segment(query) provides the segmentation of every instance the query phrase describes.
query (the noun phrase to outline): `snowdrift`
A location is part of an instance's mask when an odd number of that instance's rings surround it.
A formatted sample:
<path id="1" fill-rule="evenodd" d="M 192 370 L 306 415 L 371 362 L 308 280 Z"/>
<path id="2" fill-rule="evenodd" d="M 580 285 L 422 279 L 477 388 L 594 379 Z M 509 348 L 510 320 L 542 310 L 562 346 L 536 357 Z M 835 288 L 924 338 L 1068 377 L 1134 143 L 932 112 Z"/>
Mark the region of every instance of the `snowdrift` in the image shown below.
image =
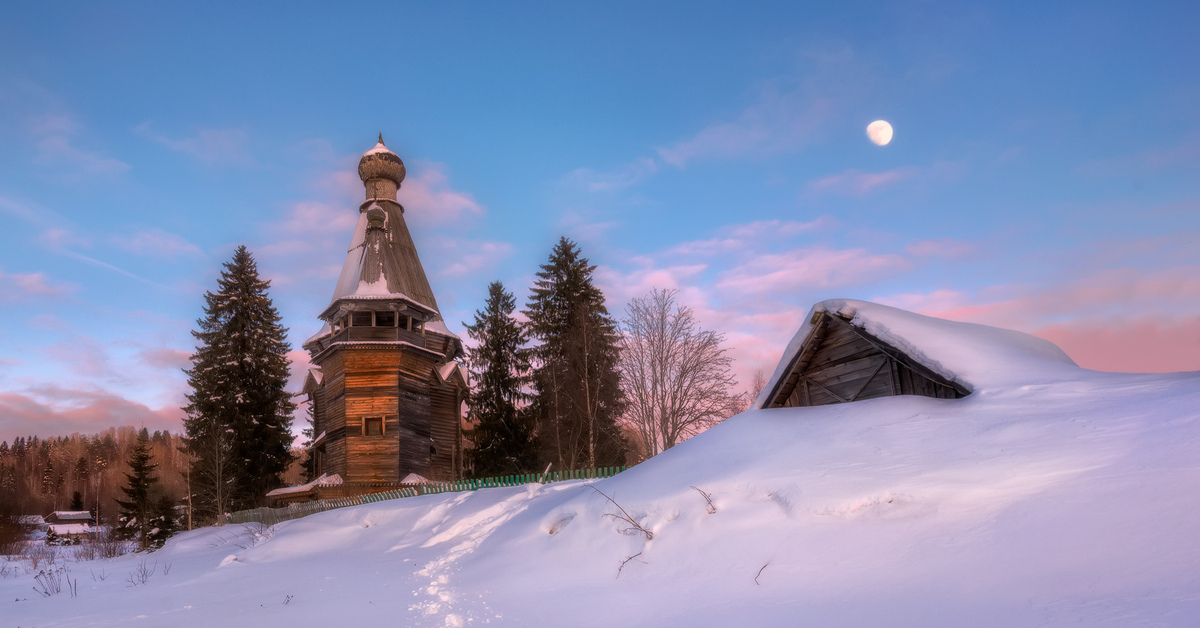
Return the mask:
<path id="1" fill-rule="evenodd" d="M 1200 542 L 1200 372 L 1156 375 L 1099 373 L 1080 369 L 1053 345 L 1017 332 L 943 321 L 863 302 L 831 301 L 817 306 L 853 313 L 854 323 L 937 364 L 942 374 L 969 385 L 973 393 L 956 401 L 904 395 L 830 406 L 749 411 L 612 479 L 426 496 L 327 512 L 262 530 L 244 527 L 209 528 L 179 535 L 156 553 L 69 565 L 79 596 L 38 597 L 29 573 L 0 579 L 0 625 L 24 626 L 390 625 L 633 626 L 1060 626 L 1198 625 L 1200 619 Z M 144 563 L 158 569 L 144 584 L 126 581 Z M 610 497 L 654 538 L 622 521 Z"/>

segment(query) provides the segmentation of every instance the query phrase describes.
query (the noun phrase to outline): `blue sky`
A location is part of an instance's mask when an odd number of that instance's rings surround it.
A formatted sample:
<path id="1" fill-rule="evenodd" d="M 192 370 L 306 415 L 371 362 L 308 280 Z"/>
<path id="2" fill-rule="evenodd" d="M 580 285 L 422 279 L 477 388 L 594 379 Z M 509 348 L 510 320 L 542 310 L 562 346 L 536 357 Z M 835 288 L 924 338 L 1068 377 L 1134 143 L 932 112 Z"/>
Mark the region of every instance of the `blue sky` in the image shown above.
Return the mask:
<path id="1" fill-rule="evenodd" d="M 296 347 L 319 327 L 316 315 L 328 302 L 363 192 L 354 167 L 380 131 L 409 168 L 400 198 L 444 315 L 455 330 L 482 304 L 488 282 L 499 278 L 524 301 L 533 275 L 561 234 L 575 239 L 595 265 L 614 314 L 653 287 L 677 288 L 705 327 L 723 331 L 743 382 L 757 369 L 769 371 L 810 305 L 833 296 L 869 299 L 939 316 L 1021 329 L 1056 341 L 1083 366 L 1110 371 L 1200 370 L 1200 42 L 1200 11 L 1194 3 L 893 3 L 608 3 L 587 7 L 548 3 L 426 5 L 278 3 L 175 6 L 130 3 L 8 7 L 0 33 L 0 436 L 86 432 L 117 424 L 177 428 L 192 330 L 222 264 L 242 242 L 256 255 Z M 864 127 L 875 118 L 892 122 L 896 138 L 884 148 L 868 142 Z"/>

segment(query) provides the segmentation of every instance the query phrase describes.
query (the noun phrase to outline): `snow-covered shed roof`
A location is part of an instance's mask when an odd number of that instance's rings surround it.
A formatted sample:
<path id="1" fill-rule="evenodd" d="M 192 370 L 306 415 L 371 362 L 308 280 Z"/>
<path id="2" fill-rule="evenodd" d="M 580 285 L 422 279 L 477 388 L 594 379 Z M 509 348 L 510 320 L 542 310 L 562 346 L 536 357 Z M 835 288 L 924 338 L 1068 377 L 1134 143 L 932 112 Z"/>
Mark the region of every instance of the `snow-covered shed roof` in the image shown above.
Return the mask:
<path id="1" fill-rule="evenodd" d="M 276 497 L 307 493 L 318 487 L 327 486 L 340 486 L 343 482 L 341 476 L 337 474 L 328 475 L 323 474 L 312 481 L 305 484 L 285 487 L 272 490 L 265 495 L 268 497 Z"/>
<path id="2" fill-rule="evenodd" d="M 758 408 L 769 407 L 781 384 L 792 370 L 819 322 L 828 314 L 835 316 L 885 348 L 899 353 L 932 375 L 961 390 L 972 391 L 995 386 L 1042 381 L 1056 381 L 1069 376 L 1079 368 L 1061 349 L 1052 343 L 1025 333 L 976 324 L 943 320 L 875 303 L 844 299 L 822 301 L 814 306 L 786 349 L 775 371 L 754 404 Z"/>

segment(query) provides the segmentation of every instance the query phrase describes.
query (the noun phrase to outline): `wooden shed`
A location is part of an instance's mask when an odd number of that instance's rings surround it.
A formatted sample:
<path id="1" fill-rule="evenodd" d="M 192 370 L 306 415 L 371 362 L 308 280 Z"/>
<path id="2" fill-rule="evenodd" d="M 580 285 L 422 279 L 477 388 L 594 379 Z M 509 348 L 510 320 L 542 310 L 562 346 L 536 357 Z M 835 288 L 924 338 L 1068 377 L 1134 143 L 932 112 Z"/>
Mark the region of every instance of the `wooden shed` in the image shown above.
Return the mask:
<path id="1" fill-rule="evenodd" d="M 809 322 L 809 330 L 798 350 L 790 358 L 781 376 L 776 379 L 761 407 L 768 408 L 827 405 L 897 395 L 917 395 L 946 399 L 962 398 L 971 392 L 964 386 L 946 379 L 904 352 L 851 323 L 851 318 L 839 313 L 820 309 L 814 311 Z"/>

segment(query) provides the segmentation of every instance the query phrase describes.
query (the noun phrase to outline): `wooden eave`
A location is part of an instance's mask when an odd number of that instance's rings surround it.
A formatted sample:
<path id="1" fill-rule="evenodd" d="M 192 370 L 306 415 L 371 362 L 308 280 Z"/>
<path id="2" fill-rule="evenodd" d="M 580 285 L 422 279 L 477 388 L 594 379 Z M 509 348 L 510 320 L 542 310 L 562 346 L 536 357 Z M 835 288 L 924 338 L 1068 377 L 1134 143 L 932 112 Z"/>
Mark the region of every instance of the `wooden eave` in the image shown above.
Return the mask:
<path id="1" fill-rule="evenodd" d="M 390 308 L 399 314 L 410 315 L 417 313 L 422 320 L 428 320 L 438 315 L 438 311 L 402 294 L 376 296 L 372 295 L 362 296 L 350 295 L 337 298 L 319 315 L 320 319 L 331 322 L 343 314 L 365 309 L 358 304 L 370 303 L 374 304 L 389 303 L 396 307 Z"/>
<path id="2" fill-rule="evenodd" d="M 445 359 L 445 355 L 437 351 L 416 345 L 406 341 L 343 341 L 330 344 L 311 357 L 312 361 L 317 362 L 328 353 L 336 349 L 355 348 L 395 347 L 404 350 L 422 353 L 436 359 Z"/>
<path id="3" fill-rule="evenodd" d="M 932 381 L 956 390 L 962 396 L 968 395 L 971 391 L 957 382 L 950 381 L 912 358 L 903 352 L 850 323 L 850 319 L 828 312 L 816 312 L 811 320 L 811 329 L 786 371 L 776 384 L 763 408 L 781 407 L 792 394 L 813 357 L 819 349 L 825 337 L 832 325 L 843 325 L 876 349 L 908 368 Z"/>

